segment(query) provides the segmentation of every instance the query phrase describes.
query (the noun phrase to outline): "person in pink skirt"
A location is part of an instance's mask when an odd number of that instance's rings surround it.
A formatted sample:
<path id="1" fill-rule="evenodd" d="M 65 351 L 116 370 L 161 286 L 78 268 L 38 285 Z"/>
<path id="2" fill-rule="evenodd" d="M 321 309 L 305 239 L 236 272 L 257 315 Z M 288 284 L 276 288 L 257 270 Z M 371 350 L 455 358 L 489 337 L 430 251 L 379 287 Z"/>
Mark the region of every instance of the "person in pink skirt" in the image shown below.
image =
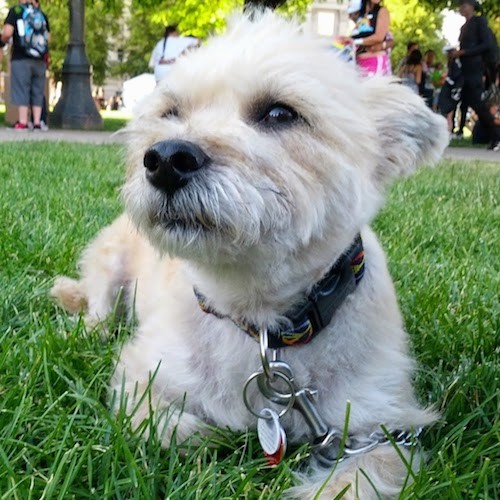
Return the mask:
<path id="1" fill-rule="evenodd" d="M 387 37 L 389 32 L 390 20 L 390 15 L 388 9 L 382 5 L 382 0 L 361 0 L 360 5 L 359 16 L 356 22 L 356 26 L 351 36 L 356 47 L 356 62 L 361 71 L 365 76 L 384 75 L 389 75 L 392 73 L 388 51 L 388 44 Z M 355 0 L 357 4 L 360 0 Z"/>

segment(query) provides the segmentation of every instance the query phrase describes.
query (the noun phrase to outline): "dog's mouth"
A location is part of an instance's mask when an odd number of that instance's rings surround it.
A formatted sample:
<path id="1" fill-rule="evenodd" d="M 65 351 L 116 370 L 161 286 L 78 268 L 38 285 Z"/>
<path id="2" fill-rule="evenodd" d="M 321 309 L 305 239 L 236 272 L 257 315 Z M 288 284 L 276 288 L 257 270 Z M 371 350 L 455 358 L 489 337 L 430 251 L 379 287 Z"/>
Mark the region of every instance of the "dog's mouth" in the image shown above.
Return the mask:
<path id="1" fill-rule="evenodd" d="M 164 219 L 155 217 L 150 219 L 150 222 L 154 225 L 158 225 L 167 231 L 171 231 L 184 233 L 201 232 L 211 232 L 219 230 L 212 221 L 196 219 L 190 220 L 177 218 L 173 219 Z"/>
<path id="2" fill-rule="evenodd" d="M 220 227 L 218 227 L 212 219 L 206 216 L 203 217 L 199 216 L 185 217 L 179 214 L 174 214 L 169 211 L 160 210 L 160 211 L 151 210 L 148 215 L 149 224 L 153 227 L 159 227 L 168 232 L 183 233 L 197 233 L 220 232 Z"/>

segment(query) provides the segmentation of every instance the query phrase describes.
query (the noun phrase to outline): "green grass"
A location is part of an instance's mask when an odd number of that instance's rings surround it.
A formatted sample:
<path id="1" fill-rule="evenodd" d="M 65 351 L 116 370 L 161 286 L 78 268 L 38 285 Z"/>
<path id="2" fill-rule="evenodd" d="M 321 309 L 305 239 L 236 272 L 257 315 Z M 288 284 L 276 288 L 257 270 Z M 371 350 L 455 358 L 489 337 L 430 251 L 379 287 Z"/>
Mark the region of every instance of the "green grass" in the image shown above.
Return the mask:
<path id="1" fill-rule="evenodd" d="M 174 447 L 163 451 L 154 437 L 142 440 L 139 432 L 132 432 L 127 416 L 108 412 L 107 383 L 113 368 L 114 354 L 130 333 L 123 327 L 112 342 L 101 342 L 98 331 L 85 331 L 81 322 L 70 319 L 52 304 L 47 294 L 55 275 L 74 272 L 76 259 L 83 247 L 101 227 L 112 220 L 121 210 L 118 194 L 122 178 L 122 152 L 118 146 L 73 145 L 36 142 L 29 147 L 24 143 L 0 143 L 0 228 L 0 347 L 0 499 L 76 498 L 170 498 L 174 499 L 277 498 L 291 483 L 304 449 L 293 451 L 277 469 L 271 470 L 265 466 L 254 434 L 242 435 L 221 430 L 219 450 L 193 445 L 185 458 Z M 429 463 L 403 498 L 448 499 L 499 499 L 500 467 L 498 303 L 499 283 L 499 215 L 500 169 L 494 164 L 446 162 L 434 170 L 425 170 L 393 187 L 386 207 L 374 224 L 386 249 L 419 368 L 416 381 L 420 398 L 442 411 L 442 421 L 425 431 L 423 442 L 429 453 Z"/>
<path id="2" fill-rule="evenodd" d="M 131 117 L 131 115 L 123 111 L 106 111 L 104 110 L 100 112 L 103 119 L 103 131 L 113 132 L 118 130 L 126 126 Z"/>

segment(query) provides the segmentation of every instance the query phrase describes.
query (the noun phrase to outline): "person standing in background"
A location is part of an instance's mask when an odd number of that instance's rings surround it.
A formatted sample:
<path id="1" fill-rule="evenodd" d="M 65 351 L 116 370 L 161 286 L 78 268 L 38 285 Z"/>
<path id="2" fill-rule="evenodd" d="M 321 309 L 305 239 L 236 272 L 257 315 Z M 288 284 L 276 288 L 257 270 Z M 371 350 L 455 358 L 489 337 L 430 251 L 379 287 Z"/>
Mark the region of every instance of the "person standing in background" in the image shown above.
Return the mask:
<path id="1" fill-rule="evenodd" d="M 411 41 L 407 43 L 407 50 L 405 55 L 399 63 L 397 68 L 397 72 L 405 65 L 410 54 L 415 50 L 419 49 L 419 43 L 415 41 Z"/>
<path id="2" fill-rule="evenodd" d="M 152 53 L 149 65 L 154 71 L 155 80 L 157 84 L 170 72 L 172 66 L 180 55 L 189 48 L 197 46 L 199 42 L 196 38 L 190 37 L 183 37 L 179 36 L 177 26 L 171 25 L 165 28 L 164 36 L 156 45 Z"/>
<path id="3" fill-rule="evenodd" d="M 434 99 L 435 87 L 432 80 L 432 76 L 435 71 L 436 61 L 435 54 L 434 50 L 430 49 L 424 53 L 424 59 L 422 64 L 423 68 L 423 77 L 421 94 L 429 107 L 432 109 L 433 107 Z"/>
<path id="4" fill-rule="evenodd" d="M 391 75 L 391 68 L 389 58 L 387 51 L 387 43 L 386 38 L 389 31 L 390 23 L 390 17 L 388 9 L 381 5 L 382 0 L 362 0 L 359 18 L 356 23 L 356 27 L 351 36 L 356 47 L 356 62 L 361 71 L 365 76 L 382 75 Z"/>
<path id="5" fill-rule="evenodd" d="M 179 37 L 176 25 L 172 25 L 165 27 L 164 35 L 162 39 L 157 43 L 152 53 L 149 65 L 154 71 L 155 79 L 157 83 L 168 73 L 170 69 L 169 65 L 173 64 L 174 60 L 173 58 L 166 58 L 165 55 L 167 43 L 169 38 Z"/>
<path id="6" fill-rule="evenodd" d="M 500 143 L 500 137 L 494 123 L 494 119 L 487 106 L 482 100 L 482 96 L 484 89 L 484 78 L 485 68 L 483 58 L 490 48 L 490 32 L 485 18 L 475 13 L 481 6 L 474 0 L 459 0 L 459 12 L 466 20 L 461 29 L 459 39 L 460 49 L 452 51 L 450 55 L 455 59 L 460 58 L 464 80 L 462 92 L 463 109 L 470 107 L 474 110 L 485 129 L 489 131 L 490 137 L 490 143 L 487 149 L 495 149 Z"/>
<path id="7" fill-rule="evenodd" d="M 458 104 L 460 102 L 464 81 L 460 59 L 451 57 L 451 55 L 454 49 L 451 47 L 445 47 L 444 52 L 446 53 L 448 62 L 446 75 L 441 89 L 437 103 L 437 111 L 447 118 L 449 132 L 452 135 L 454 123 L 454 114 Z"/>
<path id="8" fill-rule="evenodd" d="M 422 95 L 423 69 L 423 65 L 422 63 L 423 59 L 421 51 L 415 48 L 410 54 L 407 59 L 405 64 L 398 70 L 398 77 L 402 79 L 402 84 L 410 88 L 418 95 Z"/>
<path id="9" fill-rule="evenodd" d="M 47 51 L 50 40 L 50 28 L 48 18 L 39 7 L 39 2 L 32 0 L 20 0 L 19 4 L 9 10 L 4 25 L 1 35 L 2 42 L 6 43 L 12 40 L 11 69 L 11 92 L 10 99 L 12 104 L 18 106 L 18 120 L 14 126 L 15 130 L 24 131 L 28 130 L 29 107 L 32 106 L 33 131 L 41 130 L 41 115 L 45 88 L 46 68 L 44 56 Z"/>

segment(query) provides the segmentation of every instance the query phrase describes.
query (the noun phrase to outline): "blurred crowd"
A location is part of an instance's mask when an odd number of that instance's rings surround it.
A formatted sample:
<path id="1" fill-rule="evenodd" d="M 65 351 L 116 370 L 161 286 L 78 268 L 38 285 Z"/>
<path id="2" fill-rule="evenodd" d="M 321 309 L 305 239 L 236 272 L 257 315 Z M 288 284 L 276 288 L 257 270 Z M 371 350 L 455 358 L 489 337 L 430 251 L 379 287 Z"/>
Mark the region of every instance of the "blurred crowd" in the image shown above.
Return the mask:
<path id="1" fill-rule="evenodd" d="M 499 67 L 500 59 L 497 41 L 485 18 L 480 15 L 480 4 L 475 0 L 457 0 L 457 10 L 466 19 L 460 31 L 458 47 L 445 46 L 443 50 L 444 62 L 432 48 L 422 51 L 417 42 L 408 42 L 406 54 L 396 67 L 392 69 L 390 58 L 392 49 L 397 42 L 390 31 L 390 13 L 381 0 L 351 0 L 346 10 L 354 26 L 349 37 L 336 37 L 333 46 L 345 60 L 354 62 L 364 76 L 369 77 L 376 75 L 396 75 L 402 85 L 407 86 L 424 99 L 429 107 L 447 118 L 450 135 L 455 139 L 464 137 L 464 127 L 470 128 L 473 142 L 488 144 L 489 149 L 500 151 L 500 133 L 499 106 L 500 102 L 499 79 Z"/>

